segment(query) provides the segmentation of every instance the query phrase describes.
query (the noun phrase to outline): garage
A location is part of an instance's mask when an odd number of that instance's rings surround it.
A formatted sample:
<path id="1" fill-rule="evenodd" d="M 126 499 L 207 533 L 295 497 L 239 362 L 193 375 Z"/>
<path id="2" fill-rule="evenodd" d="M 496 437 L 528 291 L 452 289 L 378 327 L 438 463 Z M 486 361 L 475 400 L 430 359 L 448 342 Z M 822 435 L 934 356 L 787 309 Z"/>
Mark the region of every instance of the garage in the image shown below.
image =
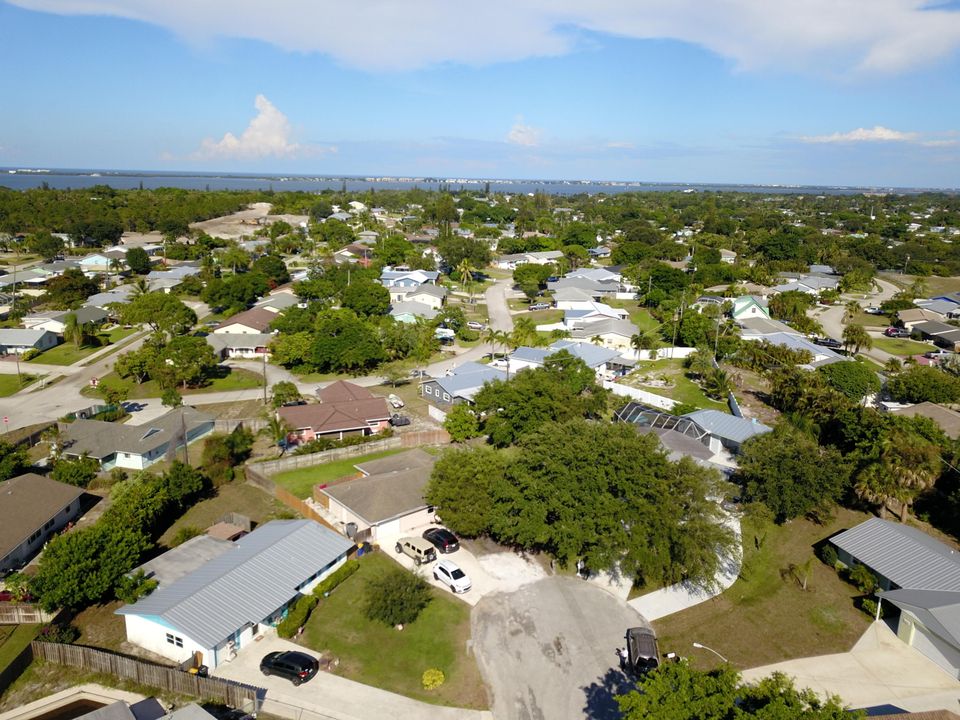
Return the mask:
<path id="1" fill-rule="evenodd" d="M 916 649 L 947 672 L 953 679 L 960 679 L 960 602 L 960 593 L 948 591 L 904 590 L 900 589 L 879 594 L 882 602 L 887 601 L 901 610 L 897 633 L 899 638 Z"/>

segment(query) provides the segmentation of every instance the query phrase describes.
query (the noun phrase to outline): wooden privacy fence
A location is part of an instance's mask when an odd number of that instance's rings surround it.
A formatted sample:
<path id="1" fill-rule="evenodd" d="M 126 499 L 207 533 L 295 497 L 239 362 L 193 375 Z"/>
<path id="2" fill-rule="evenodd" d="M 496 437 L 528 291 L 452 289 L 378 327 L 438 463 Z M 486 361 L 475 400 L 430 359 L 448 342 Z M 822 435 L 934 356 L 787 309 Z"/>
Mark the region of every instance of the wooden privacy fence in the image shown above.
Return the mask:
<path id="1" fill-rule="evenodd" d="M 171 668 L 126 657 L 106 651 L 87 647 L 35 641 L 30 646 L 35 658 L 54 663 L 112 675 L 165 691 L 217 702 L 247 711 L 258 709 L 259 700 L 266 693 L 262 689 L 219 678 L 206 678 Z"/>
<path id="2" fill-rule="evenodd" d="M 0 624 L 10 624 L 14 625 L 25 624 L 36 624 L 50 622 L 54 619 L 56 614 L 44 612 L 39 606 L 34 604 L 14 603 L 0 603 Z"/>

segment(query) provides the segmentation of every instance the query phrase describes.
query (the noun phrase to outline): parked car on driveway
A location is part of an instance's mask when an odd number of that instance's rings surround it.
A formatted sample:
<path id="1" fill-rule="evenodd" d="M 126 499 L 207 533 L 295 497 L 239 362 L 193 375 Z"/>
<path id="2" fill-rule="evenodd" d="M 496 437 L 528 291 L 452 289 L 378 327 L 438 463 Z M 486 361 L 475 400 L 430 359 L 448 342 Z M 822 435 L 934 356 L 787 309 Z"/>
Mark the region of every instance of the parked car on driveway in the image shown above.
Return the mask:
<path id="1" fill-rule="evenodd" d="M 391 406 L 398 409 L 404 407 L 404 401 L 395 394 L 391 394 L 386 398 Z"/>
<path id="2" fill-rule="evenodd" d="M 547 303 L 537 303 L 529 305 L 529 311 L 536 311 L 547 310 L 551 308 L 551 304 Z"/>
<path id="3" fill-rule="evenodd" d="M 296 651 L 278 651 L 267 654 L 260 663 L 260 670 L 266 676 L 273 675 L 286 678 L 291 681 L 293 685 L 298 686 L 312 678 L 319 671 L 319 660 L 305 653 Z"/>
<path id="4" fill-rule="evenodd" d="M 821 346 L 833 349 L 841 349 L 843 346 L 841 342 L 832 338 L 826 337 L 822 337 L 814 339 L 814 343 Z"/>
<path id="5" fill-rule="evenodd" d="M 888 337 L 895 338 L 908 338 L 911 336 L 911 332 L 905 328 L 891 327 L 884 329 L 884 335 Z"/>
<path id="6" fill-rule="evenodd" d="M 482 331 L 486 329 L 486 327 L 483 323 L 476 321 L 468 321 L 466 324 L 469 329 L 477 331 Z"/>
<path id="7" fill-rule="evenodd" d="M 432 562 L 436 560 L 436 552 L 434 546 L 428 541 L 422 538 L 412 537 L 403 537 L 398 540 L 395 546 L 395 552 L 405 554 L 413 559 L 415 565 Z"/>
<path id="8" fill-rule="evenodd" d="M 446 554 L 452 553 L 459 549 L 459 542 L 457 537 L 450 531 L 444 528 L 429 528 L 423 532 L 422 537 L 430 542 L 436 547 L 439 552 Z"/>
<path id="9" fill-rule="evenodd" d="M 865 313 L 873 315 L 882 315 L 883 313 L 882 308 L 875 306 L 872 306 L 865 308 Z"/>
<path id="10" fill-rule="evenodd" d="M 456 594 L 460 594 L 468 592 L 472 586 L 471 582 L 468 577 L 458 565 L 448 560 L 440 560 L 434 568 L 433 573 L 434 579 L 448 586 L 450 590 Z"/>
<path id="11" fill-rule="evenodd" d="M 411 423 L 411 418 L 395 413 L 391 417 L 389 422 L 391 426 L 397 427 L 404 426 L 409 426 Z"/>

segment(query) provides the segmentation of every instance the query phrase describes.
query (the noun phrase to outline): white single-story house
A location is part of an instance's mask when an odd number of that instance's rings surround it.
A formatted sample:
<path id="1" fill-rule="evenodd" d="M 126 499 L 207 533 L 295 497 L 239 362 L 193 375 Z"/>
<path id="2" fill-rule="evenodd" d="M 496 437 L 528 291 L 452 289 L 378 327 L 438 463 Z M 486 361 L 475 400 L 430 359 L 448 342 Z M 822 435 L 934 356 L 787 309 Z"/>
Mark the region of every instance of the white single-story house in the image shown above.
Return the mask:
<path id="1" fill-rule="evenodd" d="M 405 302 L 414 302 L 426 305 L 438 310 L 443 306 L 447 293 L 446 288 L 440 286 L 429 284 L 424 284 L 406 292 L 402 299 Z M 392 291 L 390 296 L 393 297 Z"/>
<path id="2" fill-rule="evenodd" d="M 214 428 L 214 417 L 186 405 L 173 409 L 161 416 L 143 425 L 120 424 L 86 419 L 78 419 L 62 427 L 63 441 L 63 455 L 67 457 L 79 457 L 86 455 L 99 461 L 103 470 L 109 470 L 115 467 L 137 470 L 142 470 L 171 453 L 212 432 Z"/>
<path id="3" fill-rule="evenodd" d="M 67 319 L 71 314 L 75 316 L 78 324 L 83 325 L 99 325 L 106 321 L 108 317 L 107 311 L 95 306 L 85 306 L 76 310 L 43 312 L 25 316 L 22 321 L 25 328 L 36 330 L 47 330 L 61 336 L 66 328 Z"/>
<path id="4" fill-rule="evenodd" d="M 598 338 L 600 345 L 620 351 L 626 351 L 632 349 L 632 339 L 639 331 L 637 326 L 628 320 L 603 319 L 568 331 L 571 339 L 593 342 Z"/>
<path id="5" fill-rule="evenodd" d="M 721 249 L 719 250 L 721 262 L 725 264 L 735 264 L 737 257 L 737 253 L 734 251 L 726 249 Z"/>
<path id="6" fill-rule="evenodd" d="M 501 256 L 496 259 L 495 264 L 498 268 L 513 270 L 519 265 L 530 264 L 546 265 L 555 262 L 563 257 L 563 252 L 556 250 L 551 251 L 529 252 Z"/>
<path id="7" fill-rule="evenodd" d="M 344 563 L 355 544 L 312 520 L 274 520 L 263 525 L 233 543 L 230 549 L 168 584 L 162 584 L 151 594 L 131 605 L 125 605 L 116 612 L 124 617 L 127 641 L 179 663 L 200 652 L 202 663 L 213 669 L 232 658 L 266 632 L 273 632 L 291 605 Z"/>
<path id="8" fill-rule="evenodd" d="M 275 339 L 274 335 L 267 333 L 214 333 L 206 336 L 207 343 L 213 348 L 215 353 L 221 360 L 228 359 L 260 359 L 265 355 L 269 357 L 270 353 L 269 345 Z"/>
<path id="9" fill-rule="evenodd" d="M 880 605 L 889 611 L 891 606 L 898 608 L 897 631 L 899 638 L 925 655 L 955 679 L 960 679 L 960 553 L 916 528 L 900 523 L 878 518 L 872 518 L 831 538 L 829 542 L 836 547 L 839 560 L 849 567 L 860 564 L 865 566 L 878 578 Z"/>
<path id="10" fill-rule="evenodd" d="M 213 329 L 213 334 L 263 334 L 268 333 L 272 322 L 277 319 L 277 314 L 263 308 L 254 308 L 229 317 Z"/>
<path id="11" fill-rule="evenodd" d="M 406 452 L 354 466 L 362 473 L 363 477 L 327 486 L 320 490 L 320 502 L 326 504 L 330 513 L 343 528 L 344 533 L 358 541 L 389 543 L 409 530 L 433 521 L 433 508 L 426 503 L 423 494 L 437 458 L 418 448 Z"/>
<path id="12" fill-rule="evenodd" d="M 549 357 L 561 351 L 565 351 L 585 362 L 587 366 L 594 370 L 598 378 L 606 379 L 623 375 L 636 363 L 620 356 L 619 351 L 603 347 L 587 342 L 563 339 L 555 342 L 546 348 L 518 347 L 508 358 L 508 368 L 511 375 L 527 368 L 541 368 Z"/>
<path id="13" fill-rule="evenodd" d="M 563 324 L 568 330 L 583 327 L 591 323 L 609 319 L 620 320 L 625 320 L 629 319 L 629 314 L 625 309 L 611 307 L 603 303 L 590 301 L 585 303 L 572 302 L 564 303 L 568 306 L 564 310 Z"/>
<path id="14" fill-rule="evenodd" d="M 31 560 L 42 548 L 45 542 L 75 519 L 80 513 L 82 489 L 32 473 L 28 473 L 0 482 L 0 568 L 0 573 L 19 569 Z"/>
<path id="15" fill-rule="evenodd" d="M 438 311 L 433 306 L 417 302 L 410 302 L 403 301 L 392 303 L 391 308 L 389 313 L 397 322 L 414 323 L 420 318 L 428 320 L 432 320 L 438 315 Z"/>
<path id="16" fill-rule="evenodd" d="M 37 350 L 42 351 L 56 346 L 60 340 L 58 335 L 48 330 L 35 329 L 1 328 L 0 333 L 0 351 L 4 354 L 16 354 L 21 355 L 30 350 Z"/>
<path id="17" fill-rule="evenodd" d="M 741 444 L 754 436 L 771 432 L 772 428 L 754 419 L 739 417 L 712 409 L 696 410 L 681 417 L 693 422 L 709 435 L 708 447 L 716 455 L 724 449 L 734 454 L 739 452 Z"/>

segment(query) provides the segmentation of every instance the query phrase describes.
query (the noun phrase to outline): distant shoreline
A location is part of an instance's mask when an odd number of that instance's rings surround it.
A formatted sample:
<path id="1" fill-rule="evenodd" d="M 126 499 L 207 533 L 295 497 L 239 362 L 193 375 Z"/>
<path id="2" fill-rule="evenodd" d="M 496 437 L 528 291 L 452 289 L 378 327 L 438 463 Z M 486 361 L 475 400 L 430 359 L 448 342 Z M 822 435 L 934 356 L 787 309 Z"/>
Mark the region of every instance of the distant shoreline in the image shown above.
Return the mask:
<path id="1" fill-rule="evenodd" d="M 957 194 L 957 188 L 918 188 L 867 186 L 657 182 L 617 180 L 571 180 L 492 178 L 453 178 L 421 176 L 322 175 L 266 173 L 166 171 L 0 167 L 0 186 L 18 190 L 40 187 L 44 184 L 57 189 L 81 188 L 104 184 L 121 189 L 145 188 L 172 187 L 188 189 L 233 190 L 318 191 L 346 186 L 349 191 L 376 189 L 437 189 L 442 186 L 454 189 L 482 189 L 489 184 L 491 191 L 509 193 L 543 192 L 562 195 L 637 192 L 746 192 L 755 193 L 845 195 L 868 193 L 906 194 L 935 193 Z"/>

